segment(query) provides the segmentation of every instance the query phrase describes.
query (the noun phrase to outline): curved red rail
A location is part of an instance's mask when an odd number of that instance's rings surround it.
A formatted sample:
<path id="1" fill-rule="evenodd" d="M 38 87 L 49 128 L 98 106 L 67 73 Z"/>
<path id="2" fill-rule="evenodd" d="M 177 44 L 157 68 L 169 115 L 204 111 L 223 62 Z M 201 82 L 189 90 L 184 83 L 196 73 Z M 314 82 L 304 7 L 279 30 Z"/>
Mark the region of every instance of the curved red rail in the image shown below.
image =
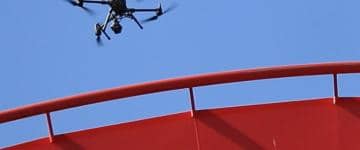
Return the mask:
<path id="1" fill-rule="evenodd" d="M 56 99 L 37 103 L 13 109 L 5 110 L 0 112 L 0 123 L 11 121 L 27 117 L 75 107 L 116 99 L 153 93 L 172 90 L 196 87 L 217 84 L 264 79 L 277 78 L 300 76 L 332 74 L 356 73 L 360 73 L 360 62 L 339 62 L 335 63 L 329 63 L 315 64 L 299 65 L 272 67 L 241 70 L 229 71 L 217 73 L 213 73 L 182 77 L 162 80 L 149 82 L 102 90 Z"/>

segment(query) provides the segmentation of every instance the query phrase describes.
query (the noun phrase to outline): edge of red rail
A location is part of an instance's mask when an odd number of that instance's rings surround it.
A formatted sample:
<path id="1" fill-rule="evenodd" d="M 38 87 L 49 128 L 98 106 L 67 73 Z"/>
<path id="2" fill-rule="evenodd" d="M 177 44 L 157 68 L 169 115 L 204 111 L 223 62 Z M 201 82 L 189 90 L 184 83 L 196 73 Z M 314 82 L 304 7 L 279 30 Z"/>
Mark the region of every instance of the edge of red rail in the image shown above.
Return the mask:
<path id="1" fill-rule="evenodd" d="M 118 87 L 90 92 L 66 97 L 54 99 L 46 101 L 11 109 L 0 111 L 0 123 L 8 122 L 11 121 L 36 115 L 45 114 L 56 111 L 101 102 L 117 99 L 154 93 L 172 90 L 189 88 L 191 92 L 194 87 L 245 81 L 279 78 L 302 76 L 321 75 L 330 74 L 334 75 L 334 86 L 336 86 L 335 97 L 337 97 L 337 74 L 354 73 L 360 73 L 360 61 L 356 62 L 344 62 L 322 63 L 314 64 L 294 65 L 271 67 L 237 70 L 188 76 L 155 81 Z"/>

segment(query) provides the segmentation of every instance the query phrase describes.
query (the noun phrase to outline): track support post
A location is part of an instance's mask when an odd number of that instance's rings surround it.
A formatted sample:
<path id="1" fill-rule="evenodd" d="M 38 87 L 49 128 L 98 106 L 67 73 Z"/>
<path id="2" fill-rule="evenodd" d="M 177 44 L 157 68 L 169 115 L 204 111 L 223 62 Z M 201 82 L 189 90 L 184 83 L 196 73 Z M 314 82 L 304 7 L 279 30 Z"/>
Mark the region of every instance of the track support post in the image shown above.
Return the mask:
<path id="1" fill-rule="evenodd" d="M 337 101 L 339 96 L 338 91 L 338 86 L 337 75 L 335 72 L 333 75 L 333 87 L 334 93 L 333 100 L 333 104 L 336 104 L 336 100 Z"/>
<path id="2" fill-rule="evenodd" d="M 49 138 L 49 142 L 52 143 L 53 143 L 54 139 L 54 134 L 52 124 L 51 117 L 49 112 L 47 112 L 46 115 L 47 122 L 48 126 Z"/>
<path id="3" fill-rule="evenodd" d="M 191 106 L 191 117 L 195 117 L 196 108 L 195 107 L 195 100 L 194 96 L 193 89 L 191 86 L 189 89 L 190 98 Z"/>

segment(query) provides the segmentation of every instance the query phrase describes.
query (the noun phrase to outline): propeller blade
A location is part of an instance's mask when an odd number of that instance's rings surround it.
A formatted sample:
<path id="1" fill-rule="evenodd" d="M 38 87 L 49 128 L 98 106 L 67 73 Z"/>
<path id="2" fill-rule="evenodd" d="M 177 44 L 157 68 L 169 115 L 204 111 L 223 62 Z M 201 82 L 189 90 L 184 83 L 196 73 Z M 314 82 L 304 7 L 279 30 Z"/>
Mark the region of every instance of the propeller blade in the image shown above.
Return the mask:
<path id="1" fill-rule="evenodd" d="M 103 46 L 103 42 L 100 36 L 97 36 L 96 41 L 98 46 Z"/>
<path id="2" fill-rule="evenodd" d="M 167 13 L 172 11 L 178 7 L 178 4 L 177 3 L 173 3 L 172 5 L 165 10 L 164 9 L 163 14 Z"/>
<path id="3" fill-rule="evenodd" d="M 79 4 L 76 2 L 72 0 L 63 0 L 74 6 L 78 6 Z"/>
<path id="4" fill-rule="evenodd" d="M 158 16 L 153 16 L 151 17 L 141 21 L 143 23 L 145 23 L 157 20 L 158 18 Z"/>
<path id="5" fill-rule="evenodd" d="M 101 33 L 103 33 L 108 40 L 110 40 L 110 36 L 103 30 L 103 25 L 99 24 L 101 23 L 96 23 L 95 25 L 95 29 L 96 41 L 99 46 L 103 45 L 103 43 L 101 37 Z"/>
<path id="6" fill-rule="evenodd" d="M 163 11 L 162 12 L 161 4 L 159 8 L 160 13 L 159 11 L 155 16 L 153 16 L 144 20 L 142 20 L 142 23 L 145 23 L 157 20 L 159 17 L 167 13 L 172 11 L 178 7 L 178 4 L 177 3 L 173 3 L 172 5 Z"/>
<path id="7" fill-rule="evenodd" d="M 87 13 L 90 15 L 94 15 L 96 13 L 91 9 L 89 8 L 79 4 L 79 3 L 73 0 L 63 0 L 74 6 L 80 7 L 82 9 Z"/>

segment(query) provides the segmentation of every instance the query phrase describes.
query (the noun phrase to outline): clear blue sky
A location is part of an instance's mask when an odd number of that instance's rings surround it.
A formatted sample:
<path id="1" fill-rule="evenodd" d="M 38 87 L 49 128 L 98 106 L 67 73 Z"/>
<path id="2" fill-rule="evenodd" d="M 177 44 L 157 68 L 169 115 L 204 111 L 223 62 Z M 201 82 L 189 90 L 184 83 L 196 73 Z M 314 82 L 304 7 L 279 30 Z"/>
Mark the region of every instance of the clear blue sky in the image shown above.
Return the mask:
<path id="1" fill-rule="evenodd" d="M 0 83 L 0 110 L 6 109 L 83 92 L 172 77 L 195 74 L 256 67 L 323 62 L 360 60 L 360 0 L 302 0 L 292 1 L 286 0 L 214 1 L 173 0 L 163 1 L 164 8 L 175 2 L 180 6 L 174 11 L 165 15 L 155 22 L 144 24 L 144 30 L 139 30 L 135 23 L 129 20 L 123 22 L 124 30 L 121 35 L 110 35 L 114 38 L 110 41 L 104 41 L 105 46 L 99 48 L 96 44 L 93 29 L 95 22 L 103 22 L 107 8 L 95 5 L 88 5 L 97 12 L 96 16 L 91 16 L 61 0 L 39 0 L 26 1 L 3 0 L 0 9 L 1 23 L 0 66 L 1 70 Z M 52 113 L 53 121 L 56 134 L 167 114 L 186 111 L 189 107 L 187 90 L 174 91 L 125 99 L 124 101 L 114 101 Z M 269 80 L 203 87 L 195 89 L 197 107 L 202 109 L 216 107 L 263 103 L 287 100 L 331 96 L 331 76 L 310 77 Z M 47 136 L 47 129 L 43 115 L 0 125 L 0 147 L 6 146 L 40 137 Z M 355 74 L 340 76 L 340 96 L 359 96 L 360 75 Z M 158 6 L 159 1 L 148 1 L 139 4 L 129 0 L 128 7 L 141 7 L 146 8 Z M 152 16 L 148 14 L 138 14 L 139 19 Z"/>

